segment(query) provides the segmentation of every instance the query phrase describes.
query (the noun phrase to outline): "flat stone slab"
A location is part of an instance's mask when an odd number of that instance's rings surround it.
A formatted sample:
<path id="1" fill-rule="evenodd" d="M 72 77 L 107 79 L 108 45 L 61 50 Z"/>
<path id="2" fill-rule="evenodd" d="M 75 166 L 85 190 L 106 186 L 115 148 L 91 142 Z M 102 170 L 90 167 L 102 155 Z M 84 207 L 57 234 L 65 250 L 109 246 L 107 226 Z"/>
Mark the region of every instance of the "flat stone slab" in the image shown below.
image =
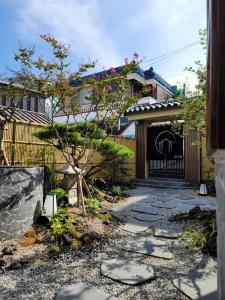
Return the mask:
<path id="1" fill-rule="evenodd" d="M 144 204 L 142 205 L 140 204 L 136 206 L 131 209 L 133 211 L 149 214 L 153 215 L 157 215 L 159 214 L 159 210 L 153 207 L 149 204 L 149 205 Z"/>
<path id="2" fill-rule="evenodd" d="M 148 223 L 144 223 L 143 221 L 139 221 L 136 219 L 132 217 L 131 217 L 126 221 L 128 222 L 124 225 L 123 230 L 134 233 L 142 232 L 146 230 L 150 227 L 150 224 Z"/>
<path id="3" fill-rule="evenodd" d="M 133 217 L 136 219 L 141 221 L 154 222 L 162 219 L 161 216 L 158 215 L 154 215 L 146 213 L 135 213 L 134 215 L 133 213 Z"/>
<path id="4" fill-rule="evenodd" d="M 141 238 L 137 240 L 131 241 L 127 241 L 122 247 L 122 249 L 127 251 L 139 253 L 166 259 L 171 259 L 172 255 L 167 246 L 165 242 L 160 240 L 153 237 L 149 238 Z"/>
<path id="5" fill-rule="evenodd" d="M 150 204 L 155 207 L 161 208 L 172 209 L 177 207 L 178 205 L 178 204 L 171 202 L 157 202 Z"/>
<path id="6" fill-rule="evenodd" d="M 200 200 L 196 199 L 191 199 L 193 200 L 189 200 L 182 203 L 185 203 L 187 205 L 199 205 L 199 206 L 203 205 L 207 205 L 210 203 L 206 200 L 202 199 L 203 200 L 199 199 Z"/>
<path id="7" fill-rule="evenodd" d="M 156 197 L 156 201 L 167 202 L 175 200 L 174 199 L 174 197 L 171 197 L 171 195 L 168 197 L 158 196 Z"/>
<path id="8" fill-rule="evenodd" d="M 173 280 L 173 285 L 181 291 L 191 299 L 196 300 L 202 299 L 207 300 L 218 300 L 217 287 L 217 275 L 216 273 L 204 274 L 200 274 L 196 275 L 196 273 L 192 273 L 187 276 L 184 276 Z"/>
<path id="9" fill-rule="evenodd" d="M 56 297 L 55 299 L 58 300 L 107 300 L 114 300 L 118 299 L 118 298 L 108 294 L 101 290 L 96 288 L 96 287 L 83 283 L 78 283 L 80 284 L 75 284 L 67 287 L 60 292 Z"/>
<path id="10" fill-rule="evenodd" d="M 152 190 L 151 195 L 163 197 L 167 197 L 171 195 L 167 192 L 159 191 L 153 191 Z"/>
<path id="11" fill-rule="evenodd" d="M 190 200 L 195 198 L 195 197 L 187 195 L 178 195 L 175 197 L 181 200 Z"/>
<path id="12" fill-rule="evenodd" d="M 129 261 L 125 259 L 111 259 L 103 262 L 102 261 L 101 268 L 101 274 L 107 277 L 120 282 L 131 285 L 135 285 L 140 284 L 153 279 L 155 278 L 155 274 L 154 270 L 152 266 L 135 262 Z M 90 297 L 91 300 L 94 298 Z"/>
<path id="13" fill-rule="evenodd" d="M 164 227 L 163 226 L 155 228 L 155 231 L 154 236 L 169 238 L 177 238 L 182 235 L 182 231 L 181 227 L 168 227 L 170 226 Z"/>

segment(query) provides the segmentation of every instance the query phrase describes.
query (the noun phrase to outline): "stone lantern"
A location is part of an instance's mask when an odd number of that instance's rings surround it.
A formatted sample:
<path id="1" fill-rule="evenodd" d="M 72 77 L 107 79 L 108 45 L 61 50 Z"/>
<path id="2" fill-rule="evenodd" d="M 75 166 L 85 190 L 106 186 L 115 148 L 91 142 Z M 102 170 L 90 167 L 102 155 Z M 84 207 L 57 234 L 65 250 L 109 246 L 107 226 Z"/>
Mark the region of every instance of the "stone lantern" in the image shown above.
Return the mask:
<path id="1" fill-rule="evenodd" d="M 56 170 L 57 173 L 65 175 L 64 176 L 63 183 L 63 187 L 67 194 L 69 204 L 74 205 L 77 203 L 77 188 L 76 173 L 73 169 L 69 164 L 67 164 L 63 166 L 63 167 Z"/>

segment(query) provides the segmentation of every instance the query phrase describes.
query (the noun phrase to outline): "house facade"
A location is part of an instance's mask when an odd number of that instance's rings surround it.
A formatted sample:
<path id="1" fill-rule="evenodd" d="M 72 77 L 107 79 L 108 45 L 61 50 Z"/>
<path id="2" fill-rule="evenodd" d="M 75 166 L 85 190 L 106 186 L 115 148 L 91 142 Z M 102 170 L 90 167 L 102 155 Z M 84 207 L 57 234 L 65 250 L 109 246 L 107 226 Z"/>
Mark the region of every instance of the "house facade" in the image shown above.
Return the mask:
<path id="1" fill-rule="evenodd" d="M 17 109 L 22 110 L 33 112 L 41 113 L 45 113 L 45 99 L 38 94 L 33 91 L 28 91 L 26 97 L 25 97 L 18 102 Z M 0 88 L 0 106 L 4 108 L 4 107 L 8 107 L 10 103 L 9 100 L 6 95 L 5 95 L 2 93 Z M 7 81 L 2 81 L 1 79 L 0 84 L 1 86 L 6 85 L 7 85 Z"/>

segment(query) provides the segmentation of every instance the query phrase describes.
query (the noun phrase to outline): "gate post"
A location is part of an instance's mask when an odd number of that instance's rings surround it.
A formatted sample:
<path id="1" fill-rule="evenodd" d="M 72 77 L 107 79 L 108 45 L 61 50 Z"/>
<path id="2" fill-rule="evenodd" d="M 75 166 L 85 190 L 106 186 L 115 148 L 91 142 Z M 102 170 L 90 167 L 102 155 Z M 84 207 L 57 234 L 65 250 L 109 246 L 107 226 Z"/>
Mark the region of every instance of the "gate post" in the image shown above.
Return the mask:
<path id="1" fill-rule="evenodd" d="M 145 121 L 138 121 L 136 124 L 136 178 L 139 179 L 145 179 L 147 176 L 147 170 L 146 151 L 146 146 L 147 142 L 146 135 L 146 126 Z"/>

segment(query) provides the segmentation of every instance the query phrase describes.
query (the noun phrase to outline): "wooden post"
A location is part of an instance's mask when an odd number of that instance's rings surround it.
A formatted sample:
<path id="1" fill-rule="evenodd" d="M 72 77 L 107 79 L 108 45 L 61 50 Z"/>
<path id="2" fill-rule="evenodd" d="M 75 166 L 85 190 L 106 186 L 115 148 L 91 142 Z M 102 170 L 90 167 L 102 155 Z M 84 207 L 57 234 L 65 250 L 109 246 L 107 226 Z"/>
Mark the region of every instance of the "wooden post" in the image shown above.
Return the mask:
<path id="1" fill-rule="evenodd" d="M 216 167 L 216 179 L 217 201 L 217 254 L 218 266 L 217 270 L 218 274 L 218 296 L 220 300 L 225 300 L 225 218 L 225 122 L 224 118 L 225 114 L 225 37 L 225 0 L 208 0 L 208 59 L 207 68 L 208 72 L 207 85 L 207 146 L 208 154 L 213 156 Z"/>
<path id="2" fill-rule="evenodd" d="M 11 157 L 11 165 L 14 166 L 15 162 L 15 153 L 16 137 L 16 121 L 13 121 L 12 128 L 12 142 Z"/>

